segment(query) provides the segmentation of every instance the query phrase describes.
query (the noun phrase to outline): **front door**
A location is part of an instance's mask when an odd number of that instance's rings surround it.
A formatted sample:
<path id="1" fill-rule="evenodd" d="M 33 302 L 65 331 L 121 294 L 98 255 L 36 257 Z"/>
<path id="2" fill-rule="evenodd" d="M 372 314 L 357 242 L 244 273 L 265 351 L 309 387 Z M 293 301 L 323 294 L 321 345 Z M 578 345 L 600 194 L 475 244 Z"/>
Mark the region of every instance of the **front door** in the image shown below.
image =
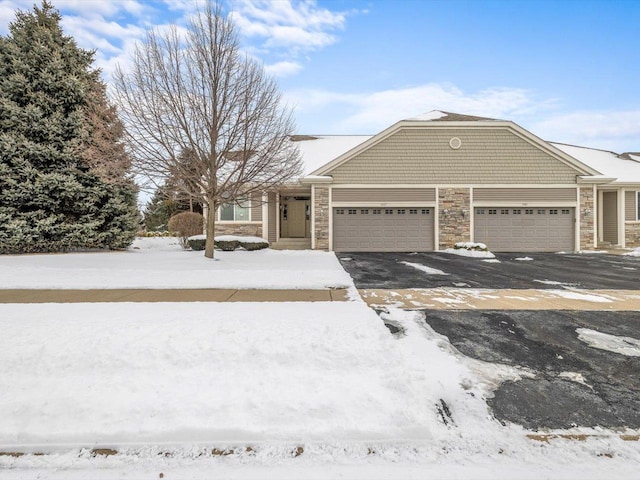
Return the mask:
<path id="1" fill-rule="evenodd" d="M 295 200 L 291 199 L 282 204 L 281 213 L 281 237 L 288 238 L 305 238 L 307 235 L 307 213 L 309 202 L 308 200 Z"/>

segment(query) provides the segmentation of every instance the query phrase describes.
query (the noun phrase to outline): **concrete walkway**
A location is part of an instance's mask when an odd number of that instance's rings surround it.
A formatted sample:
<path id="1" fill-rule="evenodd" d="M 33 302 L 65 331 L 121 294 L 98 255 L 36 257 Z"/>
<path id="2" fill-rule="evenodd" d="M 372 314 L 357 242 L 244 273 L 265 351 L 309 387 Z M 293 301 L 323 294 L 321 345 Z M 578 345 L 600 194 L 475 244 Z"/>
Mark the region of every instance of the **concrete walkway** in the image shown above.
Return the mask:
<path id="1" fill-rule="evenodd" d="M 494 310 L 595 310 L 628 311 L 640 310 L 640 290 L 588 290 L 568 289 L 564 290 L 524 289 L 476 289 L 454 288 L 436 288 L 430 289 L 381 290 L 373 289 L 359 289 L 361 297 L 372 307 L 392 306 L 409 309 L 421 309 L 448 310 L 452 309 L 465 310 L 473 309 Z"/>
<path id="2" fill-rule="evenodd" d="M 64 290 L 60 289 L 36 290 L 0 290 L 0 303 L 93 303 L 116 302 L 317 302 L 340 301 L 348 300 L 347 289 L 295 290 L 249 290 L 227 289 L 120 289 L 88 290 Z"/>

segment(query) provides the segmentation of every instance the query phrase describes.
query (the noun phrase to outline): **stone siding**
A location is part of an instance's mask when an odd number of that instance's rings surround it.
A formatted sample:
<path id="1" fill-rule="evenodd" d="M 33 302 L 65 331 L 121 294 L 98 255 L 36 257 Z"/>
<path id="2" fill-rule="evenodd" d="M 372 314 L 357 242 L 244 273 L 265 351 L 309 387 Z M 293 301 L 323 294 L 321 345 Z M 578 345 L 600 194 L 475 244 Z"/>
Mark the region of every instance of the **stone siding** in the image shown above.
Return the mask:
<path id="1" fill-rule="evenodd" d="M 470 221 L 472 213 L 470 207 L 470 192 L 468 188 L 440 188 L 438 192 L 439 224 L 439 246 L 440 250 L 452 247 L 458 242 L 466 242 L 470 241 Z"/>
<path id="2" fill-rule="evenodd" d="M 329 187 L 318 187 L 316 186 L 314 190 L 314 204 L 313 208 L 314 216 L 314 221 L 315 249 L 322 250 L 329 250 L 329 220 L 331 213 L 329 210 Z"/>
<path id="3" fill-rule="evenodd" d="M 594 206 L 593 187 L 585 187 L 580 189 L 580 198 L 579 213 L 578 211 L 580 222 L 580 250 L 594 250 L 594 223 L 595 215 Z"/>
<path id="4" fill-rule="evenodd" d="M 262 224 L 236 223 L 231 224 L 219 223 L 215 223 L 215 235 L 230 235 L 251 236 L 262 237 Z"/>
<path id="5" fill-rule="evenodd" d="M 640 247 L 640 222 L 635 222 L 631 223 L 625 223 L 625 246 L 631 248 Z"/>

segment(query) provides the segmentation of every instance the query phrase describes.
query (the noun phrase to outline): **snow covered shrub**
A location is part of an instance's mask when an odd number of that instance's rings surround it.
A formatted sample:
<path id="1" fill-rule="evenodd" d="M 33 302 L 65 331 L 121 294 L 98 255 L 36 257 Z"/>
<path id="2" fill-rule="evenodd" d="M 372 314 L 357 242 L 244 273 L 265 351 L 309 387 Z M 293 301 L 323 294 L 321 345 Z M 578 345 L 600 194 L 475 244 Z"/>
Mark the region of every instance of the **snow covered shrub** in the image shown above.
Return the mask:
<path id="1" fill-rule="evenodd" d="M 214 243 L 215 247 L 221 250 L 226 251 L 232 251 L 236 249 L 240 244 L 241 243 L 237 240 L 216 240 Z"/>
<path id="2" fill-rule="evenodd" d="M 454 249 L 461 249 L 477 251 L 488 251 L 488 250 L 487 246 L 483 243 L 467 242 L 459 242 L 454 245 Z"/>
<path id="3" fill-rule="evenodd" d="M 168 228 L 170 231 L 177 232 L 180 237 L 183 248 L 188 248 L 188 237 L 202 234 L 203 232 L 204 219 L 202 215 L 198 213 L 188 212 L 182 212 L 170 217 L 168 224 Z"/>
<path id="4" fill-rule="evenodd" d="M 240 244 L 241 247 L 248 251 L 251 251 L 265 249 L 269 247 L 269 243 L 265 241 L 263 242 L 247 242 L 241 241 Z"/>
<path id="5" fill-rule="evenodd" d="M 195 236 L 197 237 L 189 237 L 188 240 L 188 244 L 191 249 L 195 251 L 201 251 L 205 249 L 206 239 L 207 238 L 200 238 L 200 236 Z"/>

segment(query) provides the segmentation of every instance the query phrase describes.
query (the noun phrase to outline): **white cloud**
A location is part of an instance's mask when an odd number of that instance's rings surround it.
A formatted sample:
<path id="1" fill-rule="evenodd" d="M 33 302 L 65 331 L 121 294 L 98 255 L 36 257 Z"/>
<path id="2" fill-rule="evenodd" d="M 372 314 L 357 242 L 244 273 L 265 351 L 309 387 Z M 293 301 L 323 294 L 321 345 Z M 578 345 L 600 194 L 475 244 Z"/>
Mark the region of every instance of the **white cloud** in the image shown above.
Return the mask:
<path id="1" fill-rule="evenodd" d="M 370 93 L 340 93 L 317 90 L 302 90 L 290 93 L 287 97 L 289 101 L 297 105 L 300 113 L 311 113 L 319 110 L 339 107 L 351 111 L 345 117 L 334 125 L 333 129 L 342 133 L 367 132 L 378 131 L 401 119 L 412 117 L 431 110 L 440 110 L 503 119 L 512 119 L 548 109 L 554 104 L 551 100 L 539 101 L 527 90 L 512 88 L 491 88 L 472 93 L 467 93 L 453 85 L 431 83 L 422 85 Z"/>
<path id="2" fill-rule="evenodd" d="M 627 151 L 640 151 L 640 110 L 628 110 L 626 111 L 581 111 L 555 115 L 532 124 L 532 130 L 544 138 L 555 141 L 611 150 L 618 152 Z"/>
<path id="3" fill-rule="evenodd" d="M 268 65 L 265 65 L 265 71 L 269 74 L 279 77 L 294 75 L 300 71 L 303 67 L 299 63 L 287 61 L 283 61 Z"/>
<path id="4" fill-rule="evenodd" d="M 260 38 L 263 42 L 262 47 L 269 49 L 274 48 L 285 48 L 293 52 L 316 49 L 332 44 L 337 40 L 332 31 L 344 28 L 347 13 L 343 12 L 333 12 L 327 9 L 318 7 L 315 0 L 239 0 L 232 16 L 244 36 Z"/>

